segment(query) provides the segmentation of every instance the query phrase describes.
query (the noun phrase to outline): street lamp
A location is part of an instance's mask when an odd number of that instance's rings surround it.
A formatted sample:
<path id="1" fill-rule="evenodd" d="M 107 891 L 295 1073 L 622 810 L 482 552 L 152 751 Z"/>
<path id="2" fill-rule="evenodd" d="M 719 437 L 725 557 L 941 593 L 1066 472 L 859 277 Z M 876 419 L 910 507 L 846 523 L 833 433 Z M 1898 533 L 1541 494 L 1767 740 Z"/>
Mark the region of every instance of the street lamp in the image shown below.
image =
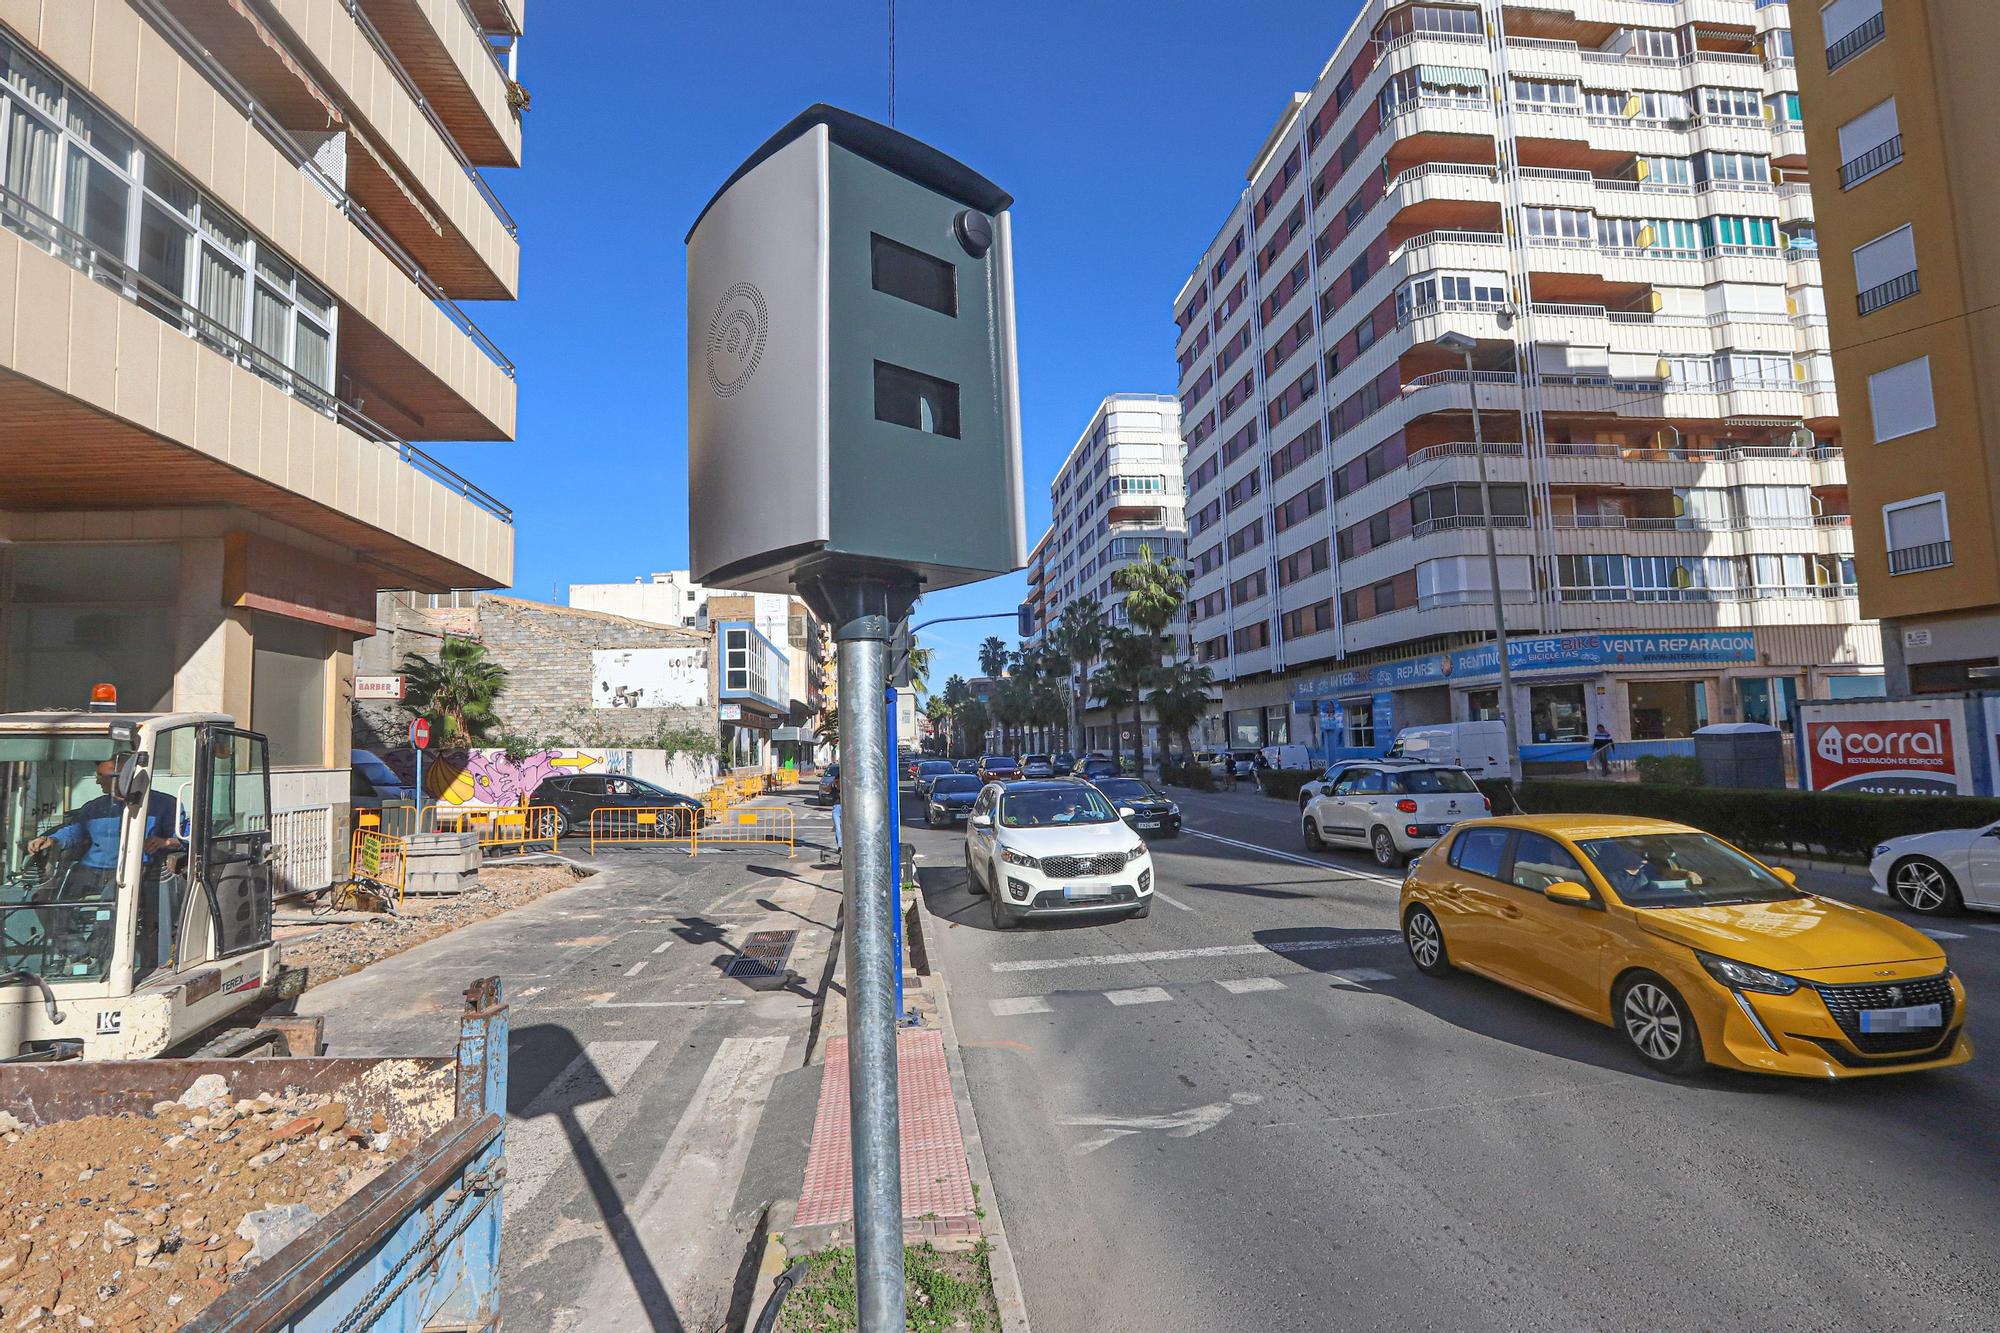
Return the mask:
<path id="1" fill-rule="evenodd" d="M 1498 558 L 1495 515 L 1490 492 L 1473 360 L 1476 340 L 1454 331 L 1446 331 L 1434 340 L 1439 350 L 1462 357 L 1466 368 L 1480 496 L 1485 523 L 1485 541 L 1499 662 L 1500 713 L 1505 730 L 1508 771 L 1517 804 L 1522 774 L 1519 741 L 1512 715 L 1513 699 L 1508 647 L 1509 640 L 1504 618 L 1504 603 Z"/>

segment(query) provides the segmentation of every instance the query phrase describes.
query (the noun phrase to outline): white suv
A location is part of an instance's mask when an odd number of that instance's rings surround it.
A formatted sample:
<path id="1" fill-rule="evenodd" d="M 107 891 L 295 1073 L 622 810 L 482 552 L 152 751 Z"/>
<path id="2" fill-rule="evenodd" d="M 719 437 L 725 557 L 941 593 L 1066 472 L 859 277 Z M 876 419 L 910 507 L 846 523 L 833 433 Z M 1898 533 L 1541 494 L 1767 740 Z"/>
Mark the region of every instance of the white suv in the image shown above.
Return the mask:
<path id="1" fill-rule="evenodd" d="M 1341 771 L 1330 788 L 1308 802 L 1302 816 L 1302 834 L 1307 847 L 1316 851 L 1330 845 L 1367 846 L 1381 867 L 1398 867 L 1410 856 L 1431 846 L 1458 822 L 1488 814 L 1491 806 L 1468 773 L 1459 768 L 1361 763 Z"/>
<path id="2" fill-rule="evenodd" d="M 1133 918 L 1149 916 L 1154 886 L 1153 865 L 1145 843 L 1136 836 L 1102 794 L 1085 782 L 1063 779 L 989 784 L 980 794 L 968 822 L 965 858 L 970 891 L 988 895 L 994 927 L 1004 930 L 1025 917 L 1119 910 Z"/>

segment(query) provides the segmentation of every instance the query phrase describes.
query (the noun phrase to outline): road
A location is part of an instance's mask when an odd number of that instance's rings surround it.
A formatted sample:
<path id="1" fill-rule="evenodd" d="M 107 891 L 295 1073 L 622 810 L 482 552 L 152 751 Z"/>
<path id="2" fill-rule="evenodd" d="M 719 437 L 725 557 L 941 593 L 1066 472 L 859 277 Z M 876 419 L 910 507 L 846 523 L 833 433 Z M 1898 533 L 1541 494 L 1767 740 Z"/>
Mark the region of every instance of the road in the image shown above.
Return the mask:
<path id="1" fill-rule="evenodd" d="M 1154 845 L 1161 896 L 1148 920 L 991 929 L 985 903 L 965 891 L 962 833 L 911 829 L 927 904 L 948 923 L 931 946 L 948 983 L 984 1144 L 1037 1333 L 1417 1327 L 1448 1329 L 1991 1329 L 2000 1303 L 2000 1098 L 1991 1051 L 1958 1070 L 1829 1086 L 1722 1074 L 1675 1082 L 1647 1072 L 1613 1032 L 1472 976 L 1435 980 L 1416 973 L 1395 934 L 1397 887 L 1361 855 L 1304 853 L 1290 806 L 1246 792 L 1185 799 L 1189 833 Z M 1990 1038 L 2000 997 L 2000 917 L 1932 922 L 1969 989 L 1973 1039 Z M 1860 881 L 1808 876 L 1806 886 L 1879 906 Z"/>

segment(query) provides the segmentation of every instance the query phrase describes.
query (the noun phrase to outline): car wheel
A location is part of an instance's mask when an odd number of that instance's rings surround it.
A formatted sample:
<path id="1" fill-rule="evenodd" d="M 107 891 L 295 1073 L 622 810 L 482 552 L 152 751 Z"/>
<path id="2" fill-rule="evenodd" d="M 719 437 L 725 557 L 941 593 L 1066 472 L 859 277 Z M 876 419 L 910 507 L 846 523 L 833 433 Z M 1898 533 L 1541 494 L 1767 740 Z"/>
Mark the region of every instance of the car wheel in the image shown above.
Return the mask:
<path id="1" fill-rule="evenodd" d="M 1308 850 L 1319 851 L 1325 849 L 1325 844 L 1320 831 L 1314 819 L 1307 815 L 1302 822 L 1302 834 L 1305 846 Z"/>
<path id="2" fill-rule="evenodd" d="M 1388 869 L 1398 866 L 1399 854 L 1392 836 L 1386 828 L 1378 826 L 1373 831 L 1371 838 L 1371 846 L 1374 859 L 1378 865 Z"/>
<path id="3" fill-rule="evenodd" d="M 1403 933 L 1406 945 L 1413 962 L 1421 972 L 1431 976 L 1445 975 L 1453 970 L 1439 924 L 1430 909 L 1420 904 L 1412 907 L 1405 917 Z"/>
<path id="4" fill-rule="evenodd" d="M 965 863 L 968 892 L 976 896 L 985 891 L 972 856 L 969 839 L 965 854 Z"/>
<path id="5" fill-rule="evenodd" d="M 562 808 L 557 807 L 555 811 L 555 828 L 557 838 L 567 838 L 572 835 L 573 827 L 569 817 Z"/>
<path id="6" fill-rule="evenodd" d="M 997 886 L 992 886 L 988 891 L 990 911 L 993 926 L 997 930 L 1008 930 L 1016 924 L 1016 920 L 1003 904 L 1001 892 Z"/>
<path id="7" fill-rule="evenodd" d="M 1302 790 L 1299 796 L 1299 805 L 1302 812 L 1306 809 L 1310 802 L 1314 793 Z"/>
<path id="8" fill-rule="evenodd" d="M 1687 1075 L 1702 1067 L 1704 1060 L 1699 1032 L 1688 1006 L 1669 983 L 1654 973 L 1640 972 L 1624 980 L 1613 995 L 1613 1020 L 1639 1056 L 1650 1066 L 1667 1074 Z"/>
<path id="9" fill-rule="evenodd" d="M 1889 893 L 1897 902 L 1915 912 L 1927 915 L 1953 914 L 1962 910 L 1961 894 L 1950 872 L 1934 860 L 1920 856 L 1906 859 L 1893 866 L 1888 878 Z"/>

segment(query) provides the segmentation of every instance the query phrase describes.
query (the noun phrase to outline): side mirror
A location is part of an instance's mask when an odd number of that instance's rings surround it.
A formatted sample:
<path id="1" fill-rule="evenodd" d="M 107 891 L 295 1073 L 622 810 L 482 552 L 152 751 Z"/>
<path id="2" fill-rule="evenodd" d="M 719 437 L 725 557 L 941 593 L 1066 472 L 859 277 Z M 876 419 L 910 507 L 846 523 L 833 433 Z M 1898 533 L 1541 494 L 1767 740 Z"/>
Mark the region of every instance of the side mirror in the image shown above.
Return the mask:
<path id="1" fill-rule="evenodd" d="M 975 827 L 984 829 L 992 827 L 992 819 L 990 815 L 980 814 L 971 817 L 971 824 Z"/>
<path id="2" fill-rule="evenodd" d="M 144 794 L 150 783 L 145 771 L 149 763 L 149 754 L 144 751 L 127 752 L 120 760 L 113 784 L 113 794 L 117 800 L 127 803 L 134 802 Z"/>
<path id="3" fill-rule="evenodd" d="M 1797 876 L 1795 872 L 1788 868 L 1780 866 L 1769 867 L 1772 874 L 1788 886 L 1796 886 Z"/>
<path id="4" fill-rule="evenodd" d="M 1558 881 L 1547 886 L 1544 892 L 1546 898 L 1551 901 L 1571 905 L 1583 906 L 1591 904 L 1593 900 L 1591 893 L 1586 887 L 1573 881 Z"/>
<path id="5" fill-rule="evenodd" d="M 1136 812 L 1131 806 L 1120 805 L 1117 809 L 1118 814 L 1124 818 L 1129 818 L 1134 816 Z"/>

